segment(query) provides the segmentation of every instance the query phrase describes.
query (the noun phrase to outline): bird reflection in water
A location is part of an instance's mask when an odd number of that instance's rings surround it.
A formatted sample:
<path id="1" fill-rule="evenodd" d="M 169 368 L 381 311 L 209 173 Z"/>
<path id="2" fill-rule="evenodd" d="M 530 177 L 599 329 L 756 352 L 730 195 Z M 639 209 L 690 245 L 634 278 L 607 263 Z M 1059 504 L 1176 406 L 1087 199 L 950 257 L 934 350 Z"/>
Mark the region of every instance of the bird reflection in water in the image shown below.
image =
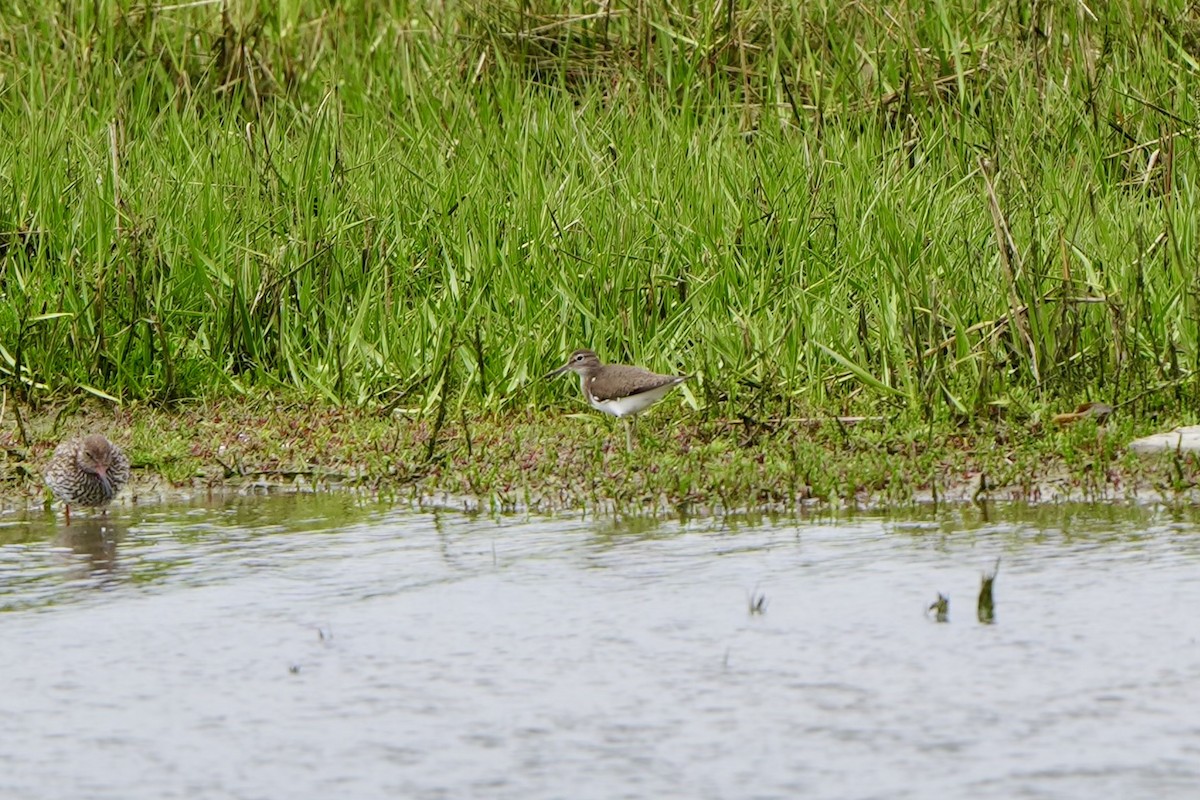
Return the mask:
<path id="1" fill-rule="evenodd" d="M 54 539 L 56 545 L 70 549 L 75 555 L 87 557 L 83 559 L 74 559 L 82 571 L 78 577 L 84 577 L 92 573 L 111 573 L 115 571 L 117 560 L 117 543 L 124 538 L 125 530 L 121 527 L 113 524 L 110 518 L 102 515 L 94 517 L 77 517 L 68 525 L 59 528 Z"/>

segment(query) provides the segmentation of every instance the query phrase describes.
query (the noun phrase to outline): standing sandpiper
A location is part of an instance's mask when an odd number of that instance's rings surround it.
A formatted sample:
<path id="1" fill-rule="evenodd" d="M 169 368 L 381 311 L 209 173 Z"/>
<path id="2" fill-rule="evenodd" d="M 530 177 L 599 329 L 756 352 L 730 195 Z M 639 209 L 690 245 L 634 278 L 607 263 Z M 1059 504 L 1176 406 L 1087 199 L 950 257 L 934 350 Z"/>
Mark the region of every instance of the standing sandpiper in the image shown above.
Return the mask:
<path id="1" fill-rule="evenodd" d="M 621 419 L 624 424 L 628 449 L 632 452 L 632 438 L 629 419 L 661 399 L 674 388 L 691 377 L 658 374 L 639 367 L 617 364 L 603 365 L 595 353 L 585 348 L 573 352 L 564 365 L 544 376 L 549 379 L 569 370 L 579 374 L 582 393 L 592 407 Z"/>
<path id="2" fill-rule="evenodd" d="M 104 436 L 98 433 L 64 440 L 55 450 L 44 475 L 46 483 L 66 507 L 66 522 L 70 523 L 70 505 L 102 507 L 108 504 L 130 478 L 130 462 L 127 456 Z"/>

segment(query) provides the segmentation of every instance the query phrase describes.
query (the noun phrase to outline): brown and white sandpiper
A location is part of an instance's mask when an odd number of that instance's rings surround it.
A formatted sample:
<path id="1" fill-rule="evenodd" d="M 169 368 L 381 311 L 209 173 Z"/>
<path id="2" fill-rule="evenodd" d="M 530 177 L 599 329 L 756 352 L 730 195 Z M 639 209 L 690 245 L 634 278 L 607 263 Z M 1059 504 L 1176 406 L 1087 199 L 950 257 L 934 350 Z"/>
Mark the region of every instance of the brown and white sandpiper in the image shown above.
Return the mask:
<path id="1" fill-rule="evenodd" d="M 573 352 L 565 364 L 546 375 L 547 380 L 570 370 L 578 374 L 583 395 L 591 407 L 621 419 L 624 424 L 628 449 L 632 451 L 631 419 L 661 399 L 674 388 L 692 376 L 661 375 L 639 367 L 620 364 L 603 364 L 592 350 L 580 349 Z"/>
<path id="2" fill-rule="evenodd" d="M 56 448 L 45 472 L 45 482 L 66 507 L 66 522 L 70 523 L 70 505 L 102 507 L 108 504 L 128 481 L 130 476 L 130 460 L 120 449 L 101 434 L 91 434 L 65 440 Z"/>

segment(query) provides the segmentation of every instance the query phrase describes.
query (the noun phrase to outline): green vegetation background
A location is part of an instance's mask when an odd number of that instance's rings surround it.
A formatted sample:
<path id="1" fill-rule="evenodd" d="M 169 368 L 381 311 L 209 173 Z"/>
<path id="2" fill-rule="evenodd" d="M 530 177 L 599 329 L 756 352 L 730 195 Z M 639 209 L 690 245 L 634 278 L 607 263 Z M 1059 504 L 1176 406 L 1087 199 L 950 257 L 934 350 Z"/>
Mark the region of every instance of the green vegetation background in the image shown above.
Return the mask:
<path id="1" fill-rule="evenodd" d="M 698 374 L 689 399 L 722 415 L 889 406 L 931 418 L 964 417 L 1089 398 L 1177 410 L 1196 407 L 1200 358 L 1196 126 L 1200 15 L 1189 2 L 966 0 L 911 2 L 443 2 L 7 0 L 0 18 L 0 375 L 10 396 L 32 403 L 85 393 L 150 403 L 280 389 L 337 403 L 502 411 L 542 403 L 564 388 L 533 380 L 581 345 L 609 359 Z"/>

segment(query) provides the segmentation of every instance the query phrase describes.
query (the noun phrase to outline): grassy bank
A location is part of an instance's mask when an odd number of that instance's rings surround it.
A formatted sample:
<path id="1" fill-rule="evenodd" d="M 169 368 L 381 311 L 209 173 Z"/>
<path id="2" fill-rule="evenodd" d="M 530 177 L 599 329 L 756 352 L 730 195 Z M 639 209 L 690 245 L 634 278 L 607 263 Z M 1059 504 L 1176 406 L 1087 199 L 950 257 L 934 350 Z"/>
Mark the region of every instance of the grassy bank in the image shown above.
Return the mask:
<path id="1" fill-rule="evenodd" d="M 800 513 L 810 502 L 862 508 L 917 503 L 1001 501 L 1058 502 L 1067 500 L 1196 503 L 1200 463 L 1194 456 L 1136 457 L 1124 449 L 1129 440 L 1152 429 L 1153 423 L 1117 417 L 1101 428 L 1090 418 L 1071 426 L 993 422 L 953 429 L 934 425 L 912 428 L 887 418 L 850 420 L 826 417 L 767 420 L 724 420 L 668 411 L 647 416 L 639 425 L 639 448 L 626 453 L 623 432 L 611 420 L 589 411 L 568 415 L 536 412 L 465 414 L 437 425 L 412 415 L 342 407 L 316 408 L 302 396 L 290 401 L 266 398 L 211 401 L 166 411 L 137 405 L 114 412 L 95 406 L 76 414 L 47 415 L 30 422 L 31 445 L 21 445 L 14 430 L 0 434 L 0 508 L 38 507 L 49 500 L 40 471 L 60 437 L 77 430 L 105 430 L 132 454 L 135 478 L 119 502 L 155 502 L 210 492 L 355 490 L 399 502 L 498 511 L 586 510 L 606 514 L 718 514 L 733 511 Z"/>
<path id="2" fill-rule="evenodd" d="M 0 14 L 0 373 L 13 442 L 37 454 L 46 417 L 98 397 L 126 414 L 181 420 L 226 402 L 252 408 L 266 392 L 310 405 L 314 419 L 353 414 L 437 433 L 465 424 L 523 443 L 540 435 L 595 448 L 561 420 L 575 387 L 534 380 L 579 345 L 608 358 L 692 373 L 685 429 L 734 451 L 750 431 L 848 413 L 885 418 L 873 447 L 897 449 L 922 430 L 929 452 L 967 432 L 966 449 L 1003 430 L 1042 431 L 1040 420 L 1090 398 L 1117 406 L 1116 424 L 1144 430 L 1155 416 L 1191 422 L 1200 394 L 1200 288 L 1195 137 L 1200 18 L 1188 3 L 887 2 L 713 3 L 691 14 L 665 3 L 556 4 L 537 2 L 193 2 L 12 0 Z M 852 480 L 819 477 L 817 453 L 855 459 L 836 444 L 813 444 L 812 468 L 800 469 L 810 424 L 796 423 L 769 467 L 822 495 L 853 493 Z M 888 480 L 858 460 L 846 470 L 876 488 L 900 479 L 936 486 L 934 462 Z M 525 453 L 496 447 L 493 460 Z"/>

